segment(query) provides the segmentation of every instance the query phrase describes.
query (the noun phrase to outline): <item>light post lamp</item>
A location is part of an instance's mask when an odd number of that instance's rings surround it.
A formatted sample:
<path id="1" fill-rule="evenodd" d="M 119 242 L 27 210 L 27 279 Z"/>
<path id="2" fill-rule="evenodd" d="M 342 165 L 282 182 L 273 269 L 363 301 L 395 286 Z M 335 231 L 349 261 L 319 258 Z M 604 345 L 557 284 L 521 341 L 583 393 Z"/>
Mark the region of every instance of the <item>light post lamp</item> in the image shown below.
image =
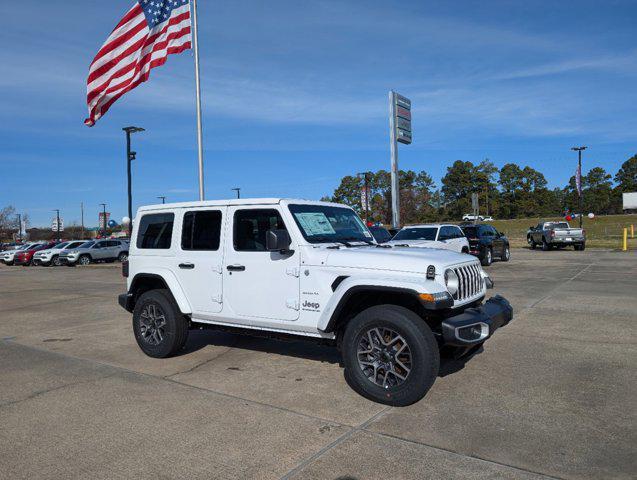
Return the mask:
<path id="1" fill-rule="evenodd" d="M 579 222 L 579 227 L 582 228 L 582 189 L 581 185 L 582 167 L 582 151 L 587 149 L 587 146 L 581 146 L 577 147 L 572 147 L 571 150 L 578 152 L 578 175 L 579 179 L 578 196 Z"/>
<path id="2" fill-rule="evenodd" d="M 166 196 L 157 196 L 157 198 L 162 200 L 162 204 L 166 204 L 165 203 Z"/>
<path id="3" fill-rule="evenodd" d="M 236 191 L 237 199 L 240 199 L 240 192 L 241 188 L 240 187 L 236 187 L 231 189 L 232 191 Z"/>
<path id="4" fill-rule="evenodd" d="M 126 144 L 127 166 L 128 195 L 128 217 L 132 219 L 132 196 L 131 173 L 131 161 L 135 159 L 137 153 L 131 150 L 131 134 L 145 131 L 145 129 L 140 127 L 130 126 L 128 127 L 124 127 L 123 130 L 126 134 Z M 131 220 L 128 227 L 128 233 L 129 237 L 131 236 L 132 222 Z"/>

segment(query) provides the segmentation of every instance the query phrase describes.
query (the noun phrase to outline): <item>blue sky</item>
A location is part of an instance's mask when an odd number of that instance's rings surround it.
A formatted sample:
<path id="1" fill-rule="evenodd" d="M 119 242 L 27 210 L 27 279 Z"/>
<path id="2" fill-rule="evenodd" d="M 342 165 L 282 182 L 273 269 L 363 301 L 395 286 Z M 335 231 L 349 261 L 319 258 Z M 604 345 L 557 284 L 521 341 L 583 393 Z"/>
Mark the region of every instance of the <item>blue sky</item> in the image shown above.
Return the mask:
<path id="1" fill-rule="evenodd" d="M 487 1 L 455 2 L 354 0 L 301 2 L 234 0 L 230 2 L 199 1 L 207 199 L 232 197 L 231 187 L 240 186 L 244 196 L 286 196 L 316 199 L 332 192 L 343 175 L 389 167 L 387 92 L 393 88 L 413 100 L 414 144 L 400 147 L 400 168 L 428 171 L 437 182 L 456 158 L 478 162 L 488 156 L 498 167 L 512 161 L 542 170 L 552 186 L 562 186 L 574 172 L 576 156 L 568 147 L 586 143 L 584 170 L 598 164 L 614 174 L 624 160 L 637 152 L 637 43 L 635 39 L 636 1 Z M 165 194 L 170 202 L 197 198 L 197 170 L 193 62 L 191 51 L 171 57 L 165 66 L 154 70 L 149 81 L 124 97 L 92 129 L 86 128 L 85 82 L 89 63 L 118 20 L 132 4 L 131 0 L 89 1 L 21 1 L 21 21 L 5 22 L 0 34 L 4 47 L 0 52 L 0 207 L 9 204 L 30 215 L 33 225 L 47 225 L 58 207 L 67 223 L 80 220 L 80 202 L 84 202 L 87 225 L 96 225 L 101 201 L 118 221 L 126 212 L 126 182 L 123 125 L 144 126 L 148 131 L 134 136 L 134 206 L 156 202 L 156 196 Z"/>

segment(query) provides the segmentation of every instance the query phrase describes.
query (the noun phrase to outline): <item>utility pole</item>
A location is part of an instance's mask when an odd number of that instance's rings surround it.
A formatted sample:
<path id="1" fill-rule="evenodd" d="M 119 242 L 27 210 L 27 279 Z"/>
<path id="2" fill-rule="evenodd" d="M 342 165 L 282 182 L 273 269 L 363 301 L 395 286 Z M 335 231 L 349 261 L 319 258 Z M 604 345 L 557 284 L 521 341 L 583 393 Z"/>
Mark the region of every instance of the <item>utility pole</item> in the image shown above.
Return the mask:
<path id="1" fill-rule="evenodd" d="M 231 190 L 236 192 L 237 197 L 235 198 L 240 199 L 240 192 L 241 188 L 239 187 L 234 187 L 236 188 L 232 188 Z"/>
<path id="2" fill-rule="evenodd" d="M 60 210 L 58 209 L 54 209 L 52 210 L 56 212 L 56 240 L 59 241 L 60 241 L 60 237 L 59 233 L 60 229 L 60 218 L 59 214 Z"/>
<path id="3" fill-rule="evenodd" d="M 365 203 L 362 207 L 365 211 L 365 219 L 367 223 L 369 221 L 370 209 L 369 197 L 370 195 L 369 180 L 369 176 L 372 172 L 367 171 L 356 174 L 360 177 L 362 175 L 364 179 Z"/>
<path id="4" fill-rule="evenodd" d="M 84 239 L 85 237 L 84 217 L 84 211 L 83 202 L 81 202 L 81 239 Z"/>
<path id="5" fill-rule="evenodd" d="M 21 214 L 17 214 L 18 220 L 18 238 L 20 243 L 22 243 L 22 218 Z"/>
<path id="6" fill-rule="evenodd" d="M 99 204 L 103 207 L 103 216 L 102 220 L 103 236 L 105 237 L 107 232 L 106 231 L 107 222 L 106 219 L 106 204 L 104 203 Z"/>
<path id="7" fill-rule="evenodd" d="M 576 179 L 576 184 L 580 183 L 577 187 L 578 193 L 578 198 L 579 220 L 579 227 L 582 228 L 582 188 L 581 184 L 582 170 L 582 151 L 587 149 L 587 146 L 581 146 L 577 147 L 572 147 L 571 150 L 578 152 L 578 169 Z"/>
<path id="8" fill-rule="evenodd" d="M 145 131 L 145 129 L 140 127 L 128 126 L 130 127 L 124 127 L 123 130 L 126 134 L 126 144 L 127 166 L 128 192 L 128 216 L 131 220 L 128 226 L 128 234 L 129 238 L 131 237 L 132 223 L 132 198 L 131 165 L 131 161 L 136 158 L 136 152 L 131 151 L 131 134 Z"/>
<path id="9" fill-rule="evenodd" d="M 166 204 L 165 203 L 166 196 L 157 196 L 157 198 L 162 200 L 162 204 Z M 130 230 L 130 227 L 129 228 Z"/>

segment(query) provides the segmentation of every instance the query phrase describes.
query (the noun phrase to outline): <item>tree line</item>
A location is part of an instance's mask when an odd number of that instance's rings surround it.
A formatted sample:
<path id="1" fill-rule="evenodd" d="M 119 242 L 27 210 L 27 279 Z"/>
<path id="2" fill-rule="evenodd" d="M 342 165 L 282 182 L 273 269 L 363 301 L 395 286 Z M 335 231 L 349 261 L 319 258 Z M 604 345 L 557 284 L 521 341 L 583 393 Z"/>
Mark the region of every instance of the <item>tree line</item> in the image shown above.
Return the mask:
<path id="1" fill-rule="evenodd" d="M 566 187 L 550 189 L 544 174 L 531 167 L 509 163 L 498 169 L 492 162 L 487 159 L 479 163 L 458 160 L 448 167 L 439 189 L 426 171 L 417 172 L 410 170 L 399 172 L 401 222 L 406 223 L 418 223 L 445 220 L 459 220 L 464 214 L 472 212 L 471 195 L 476 192 L 479 198 L 480 214 L 505 219 L 531 217 L 558 216 L 567 211 L 578 212 L 578 195 L 575 176 L 571 177 Z M 582 209 L 584 213 L 592 212 L 597 215 L 622 213 L 622 192 L 637 192 L 637 153 L 624 162 L 614 176 L 601 167 L 592 168 L 581 177 L 582 199 Z M 368 173 L 370 221 L 391 224 L 391 191 L 390 174 L 386 169 Z M 350 205 L 364 217 L 366 212 L 361 198 L 366 179 L 361 175 L 343 177 L 332 196 L 324 197 L 324 200 Z"/>

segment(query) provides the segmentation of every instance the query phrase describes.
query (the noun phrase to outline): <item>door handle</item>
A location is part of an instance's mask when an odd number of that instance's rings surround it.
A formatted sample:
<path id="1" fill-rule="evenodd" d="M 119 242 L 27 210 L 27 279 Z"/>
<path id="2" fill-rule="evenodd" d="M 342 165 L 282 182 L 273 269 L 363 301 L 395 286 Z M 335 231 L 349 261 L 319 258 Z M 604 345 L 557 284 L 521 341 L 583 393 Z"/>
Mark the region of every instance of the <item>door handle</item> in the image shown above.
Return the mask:
<path id="1" fill-rule="evenodd" d="M 245 271 L 245 266 L 241 265 L 228 265 L 227 268 L 228 271 Z"/>
<path id="2" fill-rule="evenodd" d="M 192 263 L 181 263 L 177 266 L 182 269 L 194 269 L 195 265 Z"/>

